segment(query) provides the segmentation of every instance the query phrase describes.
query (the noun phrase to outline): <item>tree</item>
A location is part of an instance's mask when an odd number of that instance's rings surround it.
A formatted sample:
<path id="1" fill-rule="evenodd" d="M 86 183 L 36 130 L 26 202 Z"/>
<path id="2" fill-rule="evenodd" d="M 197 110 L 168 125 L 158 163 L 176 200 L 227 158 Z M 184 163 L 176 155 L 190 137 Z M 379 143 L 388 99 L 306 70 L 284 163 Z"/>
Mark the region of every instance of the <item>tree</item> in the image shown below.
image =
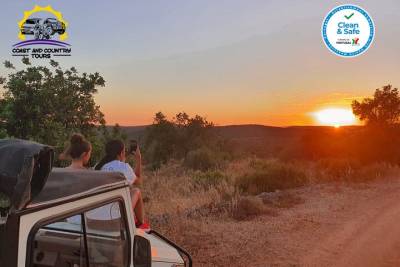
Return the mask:
<path id="1" fill-rule="evenodd" d="M 392 126 L 400 122 L 400 97 L 399 92 L 397 88 L 393 88 L 390 84 L 381 88 L 383 89 L 376 89 L 373 98 L 366 98 L 360 102 L 356 100 L 353 101 L 352 104 L 353 113 L 360 118 L 361 121 L 365 121 L 367 125 L 374 126 Z"/>
<path id="2" fill-rule="evenodd" d="M 98 73 L 89 74 L 85 73 L 79 74 L 75 68 L 62 69 L 56 61 L 50 60 L 51 69 L 45 66 L 31 66 L 29 60 L 24 59 L 25 68 L 17 71 L 11 62 L 7 61 L 3 64 L 10 72 L 7 79 L 0 79 L 0 83 L 4 84 L 5 91 L 0 101 L 0 133 L 2 127 L 10 137 L 28 139 L 62 148 L 65 142 L 73 132 L 80 132 L 93 142 L 97 135 L 97 126 L 105 124 L 104 116 L 94 99 L 94 95 L 99 90 L 96 88 L 105 86 L 104 78 Z"/>
<path id="3" fill-rule="evenodd" d="M 104 126 L 106 125 L 101 126 L 99 130 L 102 135 L 103 142 L 105 143 L 113 139 L 119 139 L 125 142 L 126 142 L 128 137 L 126 133 L 117 122 L 115 125 L 111 127 L 109 126 Z"/>
<path id="4" fill-rule="evenodd" d="M 353 147 L 358 157 L 364 161 L 386 161 L 396 163 L 400 163 L 400 156 L 398 152 L 400 148 L 400 141 L 398 137 L 400 133 L 400 127 L 398 127 L 400 122 L 400 97 L 398 89 L 393 87 L 390 85 L 386 85 L 380 89 L 376 89 L 373 98 L 365 98 L 362 102 L 354 101 L 352 102 L 353 113 L 360 118 L 360 120 L 365 121 L 368 127 L 364 129 L 357 135 L 357 139 L 353 141 Z"/>
<path id="5" fill-rule="evenodd" d="M 174 157 L 174 153 L 177 143 L 177 130 L 173 122 L 168 121 L 164 114 L 161 112 L 156 113 L 152 124 L 146 128 L 145 139 L 146 157 L 150 162 L 151 168 L 159 168 L 161 164 L 165 164 L 169 159 Z"/>
<path id="6" fill-rule="evenodd" d="M 181 156 L 185 156 L 191 151 L 199 148 L 203 146 L 209 146 L 214 138 L 214 134 L 210 131 L 213 126 L 213 124 L 209 122 L 203 117 L 196 115 L 191 118 L 185 113 L 179 113 L 176 117 L 177 126 L 179 130 L 179 141 L 181 145 L 179 151 L 177 151 Z M 179 123 L 179 115 L 184 118 L 184 123 Z"/>
<path id="7" fill-rule="evenodd" d="M 151 126 L 147 127 L 145 137 L 146 157 L 150 162 L 152 166 L 156 168 L 165 163 L 171 158 L 180 159 L 185 158 L 189 152 L 202 148 L 210 148 L 213 152 L 216 150 L 221 150 L 219 139 L 212 130 L 213 124 L 207 121 L 205 118 L 198 115 L 191 117 L 185 112 L 178 113 L 172 120 L 168 120 L 164 114 L 160 112 L 155 114 L 153 123 Z"/>

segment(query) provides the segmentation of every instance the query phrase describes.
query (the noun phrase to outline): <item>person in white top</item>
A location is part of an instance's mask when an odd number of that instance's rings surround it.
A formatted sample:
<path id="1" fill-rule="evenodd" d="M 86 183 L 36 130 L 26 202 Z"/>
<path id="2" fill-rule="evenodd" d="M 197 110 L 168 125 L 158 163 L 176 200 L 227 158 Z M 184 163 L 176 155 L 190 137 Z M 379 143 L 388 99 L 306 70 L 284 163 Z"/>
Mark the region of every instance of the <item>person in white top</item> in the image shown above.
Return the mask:
<path id="1" fill-rule="evenodd" d="M 125 162 L 126 158 L 126 154 L 125 145 L 121 140 L 110 140 L 106 145 L 105 149 L 106 154 L 104 158 L 95 166 L 95 170 L 110 171 L 121 172 L 127 179 L 131 186 L 131 194 L 132 204 L 137 221 L 138 221 L 137 226 L 141 228 L 146 228 L 147 224 L 145 223 L 144 206 L 141 191 L 135 186 L 140 185 L 143 181 L 141 174 L 142 165 L 141 162 L 141 155 L 139 147 L 137 146 L 134 154 L 135 158 L 135 167 L 134 171 L 129 164 Z"/>

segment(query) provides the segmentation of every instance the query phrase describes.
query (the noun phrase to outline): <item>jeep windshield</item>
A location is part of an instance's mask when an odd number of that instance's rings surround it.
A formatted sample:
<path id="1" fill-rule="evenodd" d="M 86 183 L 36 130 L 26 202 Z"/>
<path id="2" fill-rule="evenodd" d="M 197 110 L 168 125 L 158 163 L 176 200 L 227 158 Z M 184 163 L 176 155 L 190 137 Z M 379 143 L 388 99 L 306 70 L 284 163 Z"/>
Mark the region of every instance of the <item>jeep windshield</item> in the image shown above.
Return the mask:
<path id="1" fill-rule="evenodd" d="M 41 20 L 42 19 L 36 18 L 32 19 L 27 19 L 25 22 L 25 24 L 35 24 Z"/>

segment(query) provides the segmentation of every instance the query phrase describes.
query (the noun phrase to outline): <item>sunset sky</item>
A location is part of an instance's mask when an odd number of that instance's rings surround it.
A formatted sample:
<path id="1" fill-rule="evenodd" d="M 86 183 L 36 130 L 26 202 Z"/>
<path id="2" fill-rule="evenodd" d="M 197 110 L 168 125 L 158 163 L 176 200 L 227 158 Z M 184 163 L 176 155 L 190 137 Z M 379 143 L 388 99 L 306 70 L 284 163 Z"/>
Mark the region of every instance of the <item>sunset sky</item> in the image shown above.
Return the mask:
<path id="1" fill-rule="evenodd" d="M 0 60 L 18 60 L 11 57 L 11 45 L 17 42 L 18 27 L 17 22 L 22 18 L 24 10 L 32 9 L 34 5 L 52 5 L 54 9 L 61 11 L 69 24 L 67 42 L 72 43 L 72 56 L 61 61 L 64 67 L 76 66 L 80 71 L 94 72 L 99 71 L 106 80 L 106 87 L 99 90 L 96 100 L 105 114 L 108 124 L 139 125 L 152 123 L 153 114 L 160 110 L 169 116 L 181 111 L 205 116 L 218 125 L 235 124 L 260 124 L 280 126 L 319 124 L 314 120 L 313 112 L 326 108 L 349 108 L 352 100 L 372 95 L 375 89 L 389 83 L 400 87 L 400 26 L 399 21 L 400 1 L 361 1 L 229 0 L 172 0 L 144 1 L 56 0 L 52 1 L 8 0 L 2 2 L 0 21 L 1 25 Z M 321 24 L 327 13 L 337 5 L 347 3 L 357 4 L 367 10 L 375 22 L 376 32 L 374 43 L 366 53 L 356 58 L 341 58 L 332 54 L 325 46 L 321 37 Z M 0 67 L 0 76 L 7 73 Z"/>

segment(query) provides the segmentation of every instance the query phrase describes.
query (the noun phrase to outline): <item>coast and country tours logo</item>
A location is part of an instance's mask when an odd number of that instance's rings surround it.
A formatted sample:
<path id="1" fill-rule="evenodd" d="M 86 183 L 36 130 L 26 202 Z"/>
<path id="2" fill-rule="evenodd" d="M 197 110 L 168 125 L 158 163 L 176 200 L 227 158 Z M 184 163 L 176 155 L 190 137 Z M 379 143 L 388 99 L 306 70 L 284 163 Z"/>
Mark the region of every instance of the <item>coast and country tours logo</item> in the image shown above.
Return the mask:
<path id="1" fill-rule="evenodd" d="M 63 17 L 61 12 L 55 10 L 50 6 L 46 6 L 44 7 L 36 5 L 32 10 L 24 12 L 22 19 L 18 23 L 18 39 L 21 40 L 12 46 L 12 56 L 19 56 L 35 58 L 50 58 L 53 56 L 71 56 L 71 44 L 64 42 L 68 37 L 68 22 Z"/>
<path id="2" fill-rule="evenodd" d="M 330 11 L 324 20 L 322 26 L 322 33 L 323 41 L 330 51 L 337 55 L 344 57 L 354 57 L 360 55 L 368 50 L 372 43 L 375 35 L 375 27 L 372 19 L 366 11 L 360 7 L 353 5 L 341 5 Z"/>

